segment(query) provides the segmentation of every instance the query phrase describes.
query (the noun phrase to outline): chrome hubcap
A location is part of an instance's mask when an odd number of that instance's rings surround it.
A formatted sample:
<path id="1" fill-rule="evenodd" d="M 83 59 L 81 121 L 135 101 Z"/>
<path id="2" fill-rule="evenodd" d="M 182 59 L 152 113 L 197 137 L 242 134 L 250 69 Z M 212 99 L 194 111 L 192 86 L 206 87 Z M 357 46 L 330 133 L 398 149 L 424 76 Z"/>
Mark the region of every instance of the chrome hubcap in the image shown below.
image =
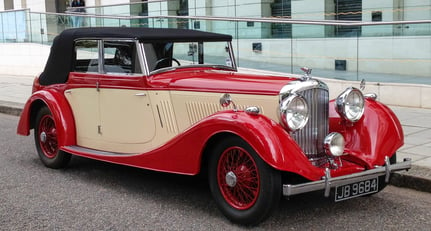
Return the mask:
<path id="1" fill-rule="evenodd" d="M 226 175 L 226 183 L 229 187 L 233 187 L 235 186 L 237 182 L 237 178 L 235 174 L 231 171 L 229 171 Z"/>
<path id="2" fill-rule="evenodd" d="M 40 141 L 43 143 L 45 143 L 47 139 L 47 137 L 46 132 L 41 132 L 40 137 Z"/>

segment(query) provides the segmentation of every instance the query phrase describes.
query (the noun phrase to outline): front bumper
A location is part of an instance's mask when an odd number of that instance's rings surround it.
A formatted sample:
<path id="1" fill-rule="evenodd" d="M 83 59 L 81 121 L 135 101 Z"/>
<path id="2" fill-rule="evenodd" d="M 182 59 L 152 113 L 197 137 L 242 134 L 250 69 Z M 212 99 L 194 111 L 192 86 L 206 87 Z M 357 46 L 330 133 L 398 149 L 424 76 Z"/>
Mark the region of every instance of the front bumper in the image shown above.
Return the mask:
<path id="1" fill-rule="evenodd" d="M 370 179 L 381 176 L 385 176 L 385 182 L 388 183 L 391 173 L 396 171 L 407 170 L 411 168 L 411 159 L 406 158 L 403 162 L 392 164 L 391 165 L 388 157 L 386 157 L 385 162 L 385 166 L 379 166 L 373 169 L 357 173 L 337 177 L 331 178 L 329 169 L 326 169 L 324 178 L 322 176 L 322 180 L 299 184 L 294 185 L 288 184 L 283 185 L 283 196 L 289 196 L 315 191 L 324 190 L 324 196 L 329 197 L 330 193 L 330 189 L 339 186 L 353 183 Z"/>

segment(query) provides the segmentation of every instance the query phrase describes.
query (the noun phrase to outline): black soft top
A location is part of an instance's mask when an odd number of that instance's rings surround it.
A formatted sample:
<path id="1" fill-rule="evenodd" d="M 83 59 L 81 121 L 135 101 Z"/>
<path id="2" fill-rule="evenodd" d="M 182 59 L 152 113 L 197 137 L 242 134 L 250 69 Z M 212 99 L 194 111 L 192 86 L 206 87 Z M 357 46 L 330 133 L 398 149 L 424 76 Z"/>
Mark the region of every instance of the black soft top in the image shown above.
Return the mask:
<path id="1" fill-rule="evenodd" d="M 44 70 L 39 77 L 39 81 L 41 85 L 46 85 L 62 83 L 66 83 L 69 73 L 73 69 L 74 53 L 74 41 L 78 39 L 136 39 L 142 42 L 183 42 L 216 41 L 231 41 L 233 36 L 194 30 L 163 28 L 139 28 L 121 27 L 117 28 L 109 27 L 104 27 L 102 28 L 77 28 L 65 30 L 54 39 L 48 59 Z"/>

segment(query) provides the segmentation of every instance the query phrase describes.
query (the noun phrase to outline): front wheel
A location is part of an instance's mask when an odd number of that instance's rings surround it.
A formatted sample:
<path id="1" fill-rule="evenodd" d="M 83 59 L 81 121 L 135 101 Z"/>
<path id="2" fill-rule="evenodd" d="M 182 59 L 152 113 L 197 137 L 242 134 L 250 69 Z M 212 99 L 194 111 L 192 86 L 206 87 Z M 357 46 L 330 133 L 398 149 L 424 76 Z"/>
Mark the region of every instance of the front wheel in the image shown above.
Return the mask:
<path id="1" fill-rule="evenodd" d="M 51 113 L 47 107 L 43 107 L 37 114 L 36 119 L 34 133 L 35 142 L 37 151 L 40 159 L 44 165 L 50 168 L 61 168 L 66 166 L 69 162 L 71 158 L 71 155 L 60 150 L 58 144 L 58 136 L 55 122 L 53 117 Z"/>
<path id="2" fill-rule="evenodd" d="M 280 173 L 264 162 L 250 146 L 245 141 L 238 137 L 230 137 L 218 144 L 212 153 L 209 163 L 209 183 L 212 194 L 218 207 L 227 218 L 236 223 L 247 225 L 254 225 L 264 220 L 275 208 L 281 197 L 282 186 Z"/>

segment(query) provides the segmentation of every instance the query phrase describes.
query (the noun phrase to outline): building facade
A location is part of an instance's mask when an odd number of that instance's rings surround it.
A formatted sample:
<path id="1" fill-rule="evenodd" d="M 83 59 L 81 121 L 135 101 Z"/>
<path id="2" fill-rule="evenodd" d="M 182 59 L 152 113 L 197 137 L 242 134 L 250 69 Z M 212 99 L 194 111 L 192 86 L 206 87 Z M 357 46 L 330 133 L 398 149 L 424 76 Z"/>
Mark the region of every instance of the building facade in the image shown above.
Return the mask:
<path id="1" fill-rule="evenodd" d="M 84 26 L 139 26 L 185 28 L 211 31 L 233 35 L 240 65 L 255 68 L 259 63 L 264 69 L 268 65 L 275 64 L 287 66 L 282 71 L 293 72 L 299 66 L 309 66 L 324 70 L 332 69 L 354 72 L 372 73 L 427 77 L 431 76 L 431 23 L 413 24 L 402 24 L 375 26 L 339 26 L 307 25 L 291 23 L 268 23 L 254 22 L 252 18 L 281 18 L 297 20 L 317 21 L 328 20 L 368 22 L 385 22 L 419 20 L 431 20 L 431 0 L 248 0 L 154 0 L 150 1 L 130 0 L 86 0 L 86 16 L 96 15 L 115 16 L 149 16 L 153 19 L 135 19 L 127 20 L 103 19 L 92 17 L 85 18 Z M 28 41 L 45 43 L 50 40 L 60 31 L 70 26 L 67 21 L 74 16 L 60 16 L 56 18 L 41 14 L 31 14 L 27 17 L 24 13 L 20 15 L 2 16 L 3 41 Z M 46 12 L 61 13 L 66 11 L 72 0 L 0 0 L 0 11 L 29 8 L 31 12 Z M 251 18 L 240 22 L 232 22 L 224 20 L 207 20 L 203 18 L 194 20 L 157 18 L 157 16 L 206 16 L 240 18 Z M 29 18 L 20 21 L 31 21 L 22 25 L 22 30 L 16 29 L 5 35 L 8 26 L 15 25 L 20 16 Z M 331 76 L 340 79 L 345 77 Z"/>

